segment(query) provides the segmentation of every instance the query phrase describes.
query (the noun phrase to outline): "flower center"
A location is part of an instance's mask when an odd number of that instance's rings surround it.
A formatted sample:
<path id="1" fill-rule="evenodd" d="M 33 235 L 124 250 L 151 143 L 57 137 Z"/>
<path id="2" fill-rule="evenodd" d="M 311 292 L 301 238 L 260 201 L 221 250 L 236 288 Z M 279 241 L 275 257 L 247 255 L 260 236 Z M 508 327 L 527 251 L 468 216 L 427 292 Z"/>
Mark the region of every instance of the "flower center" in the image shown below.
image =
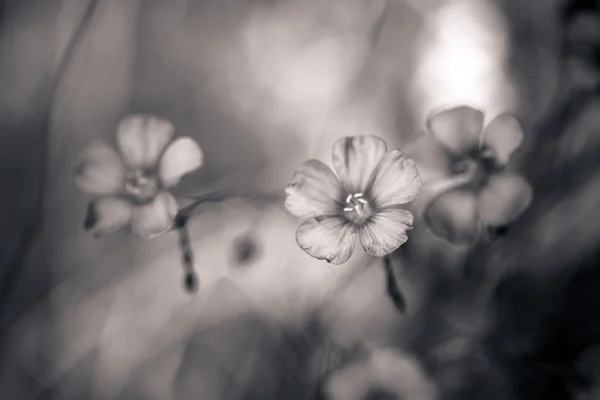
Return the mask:
<path id="1" fill-rule="evenodd" d="M 477 153 L 457 162 L 453 166 L 453 170 L 454 174 L 461 176 L 463 180 L 476 189 L 480 189 L 485 186 L 490 176 L 497 168 L 492 157 L 488 157 L 486 151 L 482 150 Z"/>
<path id="2" fill-rule="evenodd" d="M 354 193 L 352 194 L 348 194 L 345 200 L 345 206 L 343 210 L 347 218 L 356 223 L 362 223 L 368 219 L 372 214 L 373 211 L 370 205 L 369 201 L 366 200 L 363 193 Z"/>
<path id="3" fill-rule="evenodd" d="M 473 191 L 478 192 L 486 186 L 491 175 L 501 169 L 491 154 L 484 148 L 476 151 L 460 159 L 454 161 L 451 166 L 451 176 L 430 182 L 426 184 L 425 189 L 431 193 L 438 194 L 460 187 L 466 187 Z"/>
<path id="4" fill-rule="evenodd" d="M 155 196 L 158 190 L 158 182 L 156 177 L 139 169 L 128 172 L 125 181 L 125 191 L 136 200 L 143 202 L 150 200 Z"/>

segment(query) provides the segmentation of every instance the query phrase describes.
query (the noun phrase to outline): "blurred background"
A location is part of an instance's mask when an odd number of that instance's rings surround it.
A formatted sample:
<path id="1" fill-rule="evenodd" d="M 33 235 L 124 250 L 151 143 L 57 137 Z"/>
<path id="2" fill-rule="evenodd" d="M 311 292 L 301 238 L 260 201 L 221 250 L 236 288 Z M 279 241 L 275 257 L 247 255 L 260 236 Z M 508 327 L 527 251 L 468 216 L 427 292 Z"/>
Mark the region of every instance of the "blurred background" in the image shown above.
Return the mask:
<path id="1" fill-rule="evenodd" d="M 414 354 L 444 399 L 595 398 L 598 332 L 593 311 L 598 303 L 594 268 L 600 235 L 596 206 L 600 193 L 596 170 L 600 111 L 596 93 L 596 67 L 600 30 L 597 2 L 487 0 L 0 0 L 0 194 L 0 397 L 8 399 L 307 399 L 315 397 L 325 372 L 315 372 L 315 362 L 327 372 L 354 356 L 356 344 L 393 347 Z M 310 258 L 294 242 L 297 221 L 283 210 L 283 190 L 295 169 L 309 157 L 329 163 L 332 143 L 342 135 L 367 134 L 383 136 L 391 148 L 400 148 L 424 127 L 425 116 L 434 108 L 464 103 L 486 110 L 486 121 L 507 110 L 521 118 L 527 136 L 513 167 L 533 182 L 535 203 L 506 239 L 479 252 L 450 246 L 418 227 L 395 263 L 396 276 L 409 308 L 401 315 L 387 296 L 382 263 L 357 252 L 346 265 L 335 266 Z M 200 206 L 188 222 L 200 285 L 196 295 L 186 293 L 176 232 L 144 242 L 123 231 L 97 240 L 82 228 L 89 198 L 75 188 L 72 171 L 83 148 L 97 138 L 114 144 L 118 120 L 132 113 L 150 113 L 172 121 L 177 135 L 194 137 L 205 152 L 205 165 L 176 188 L 179 199 L 220 189 L 234 194 L 223 201 Z M 476 273 L 466 278 L 460 271 L 466 263 L 475 264 Z M 321 361 L 323 348 L 335 354 L 334 361 Z M 237 193 L 253 193 L 253 200 L 242 198 Z"/>

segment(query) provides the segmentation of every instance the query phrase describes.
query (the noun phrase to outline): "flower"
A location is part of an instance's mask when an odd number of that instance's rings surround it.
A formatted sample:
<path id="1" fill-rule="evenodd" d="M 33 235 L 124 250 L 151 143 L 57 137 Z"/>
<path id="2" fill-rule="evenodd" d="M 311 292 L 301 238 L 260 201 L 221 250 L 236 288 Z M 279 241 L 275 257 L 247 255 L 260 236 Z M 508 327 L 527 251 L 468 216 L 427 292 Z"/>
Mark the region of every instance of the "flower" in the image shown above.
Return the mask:
<path id="1" fill-rule="evenodd" d="M 132 115 L 122 120 L 118 127 L 116 139 L 120 155 L 104 142 L 94 142 L 85 148 L 74 171 L 74 178 L 78 188 L 84 192 L 98 197 L 90 203 L 86 220 L 86 229 L 94 229 L 96 236 L 115 231 L 130 223 L 132 232 L 138 237 L 147 238 L 153 237 L 170 229 L 178 210 L 178 204 L 173 195 L 165 190 L 179 183 L 184 175 L 197 169 L 203 164 L 203 153 L 198 144 L 190 137 L 181 137 L 171 142 L 175 130 L 170 122 L 156 117 L 145 115 Z"/>
<path id="2" fill-rule="evenodd" d="M 482 111 L 466 106 L 461 106 L 432 113 L 427 119 L 427 131 L 408 146 L 407 152 L 415 159 L 424 178 L 426 187 L 442 189 L 433 191 L 435 195 L 425 210 L 425 219 L 428 225 L 435 234 L 453 243 L 470 244 L 481 234 L 483 228 L 502 228 L 516 219 L 530 205 L 532 198 L 532 190 L 529 184 L 522 178 L 505 170 L 513 153 L 523 142 L 524 137 L 521 125 L 513 115 L 506 113 L 497 116 L 483 129 L 484 115 Z"/>
<path id="3" fill-rule="evenodd" d="M 314 258 L 324 259 L 333 264 L 341 264 L 347 261 L 353 253 L 357 234 L 366 253 L 379 258 L 393 251 L 408 240 L 407 231 L 412 229 L 413 214 L 399 206 L 417 198 L 421 188 L 420 176 L 414 163 L 404 152 L 397 150 L 387 151 L 387 145 L 381 138 L 374 136 L 349 136 L 338 139 L 334 144 L 332 159 L 337 176 L 323 163 L 314 159 L 306 161 L 294 174 L 286 190 L 286 207 L 290 213 L 304 220 L 296 231 L 296 241 L 302 249 Z"/>
<path id="4" fill-rule="evenodd" d="M 414 400 L 433 400 L 437 398 L 437 388 L 424 373 L 417 360 L 399 351 L 390 349 L 376 349 L 364 360 L 353 363 L 340 370 L 334 372 L 325 383 L 324 390 L 329 400 L 359 400 L 371 398 Z"/>

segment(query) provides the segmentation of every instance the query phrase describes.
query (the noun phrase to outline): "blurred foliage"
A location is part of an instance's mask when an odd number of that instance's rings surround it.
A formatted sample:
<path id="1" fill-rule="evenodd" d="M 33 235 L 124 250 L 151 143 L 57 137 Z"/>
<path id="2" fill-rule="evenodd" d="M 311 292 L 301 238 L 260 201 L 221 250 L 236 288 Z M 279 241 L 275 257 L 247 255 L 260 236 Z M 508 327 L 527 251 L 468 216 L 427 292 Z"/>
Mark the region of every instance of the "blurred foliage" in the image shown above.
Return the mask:
<path id="1" fill-rule="evenodd" d="M 344 274 L 308 259 L 293 242 L 294 225 L 278 207 L 265 209 L 239 201 L 223 202 L 199 213 L 189 226 L 204 294 L 192 299 L 181 290 L 180 256 L 173 235 L 150 243 L 135 243 L 123 235 L 94 242 L 80 229 L 86 205 L 68 178 L 78 152 L 93 138 L 113 138 L 116 121 L 130 112 L 152 112 L 173 120 L 180 134 L 196 137 L 207 153 L 207 170 L 182 186 L 182 196 L 239 171 L 224 186 L 262 191 L 281 187 L 298 164 L 315 149 L 327 151 L 337 132 L 318 140 L 328 119 L 330 132 L 367 120 L 359 129 L 382 129 L 394 146 L 411 133 L 414 123 L 406 89 L 413 73 L 413 40 L 427 16 L 394 1 L 381 32 L 381 40 L 344 96 L 314 100 L 319 88 L 304 87 L 301 70 L 291 83 L 305 101 L 288 103 L 257 97 L 248 83 L 253 58 L 244 56 L 243 23 L 255 5 L 267 17 L 271 2 L 237 4 L 233 1 L 105 2 L 95 13 L 94 20 L 55 101 L 48 146 L 40 146 L 38 122 L 58 57 L 85 11 L 81 1 L 4 1 L 0 42 L 1 127 L 2 255 L 38 205 L 34 187 L 45 174 L 48 178 L 43 205 L 46 218 L 40 241 L 26 255 L 22 278 L 3 318 L 16 322 L 3 335 L 0 389 L 16 400 L 44 392 L 57 398 L 195 398 L 200 392 L 228 397 L 281 398 L 291 392 L 308 395 L 318 384 L 310 360 L 323 346 L 335 341 L 332 365 L 343 361 L 347 342 L 359 339 L 380 343 L 390 341 L 415 353 L 446 392 L 445 398 L 551 398 L 593 386 L 599 336 L 592 315 L 598 301 L 594 295 L 600 225 L 595 223 L 600 192 L 598 177 L 598 106 L 594 84 L 568 75 L 562 45 L 584 34 L 584 46 L 574 45 L 572 54 L 595 66 L 595 31 L 586 22 L 598 16 L 596 3 L 571 2 L 563 19 L 556 2 L 504 0 L 495 3 L 508 16 L 509 50 L 508 69 L 518 88 L 519 111 L 529 135 L 518 159 L 535 188 L 536 200 L 529 211 L 491 246 L 466 251 L 444 246 L 417 227 L 407 246 L 394 255 L 392 266 L 407 304 L 407 313 L 400 318 L 387 297 L 382 265 L 369 265 L 338 298 L 324 333 L 314 335 L 303 317 L 324 303 Z M 301 10 L 305 20 L 272 28 L 284 38 L 307 32 L 302 24 L 323 19 L 332 26 L 351 27 L 370 9 L 369 22 L 379 21 L 376 7 L 353 0 L 354 9 L 326 18 L 335 7 Z M 221 83 L 240 84 L 251 112 L 225 106 L 232 93 L 219 97 L 214 93 Z M 235 295 L 218 283 L 224 277 L 242 286 L 245 295 Z M 328 46 L 299 51 L 297 60 L 309 60 Z M 401 134 L 390 128 L 399 114 L 407 117 Z M 210 288 L 225 294 L 209 308 Z M 274 84 L 262 70 L 259 88 Z M 253 305 L 258 309 L 239 314 L 240 304 Z M 280 43 L 266 52 L 270 57 L 286 46 Z M 355 257 L 347 269 L 363 265 Z M 359 31 L 367 34 L 370 24 L 362 24 Z M 320 72 L 336 63 L 323 63 Z M 462 273 L 466 258 L 469 274 Z M 585 29 L 573 29 L 579 20 Z M 231 268 L 244 260 L 244 268 Z"/>

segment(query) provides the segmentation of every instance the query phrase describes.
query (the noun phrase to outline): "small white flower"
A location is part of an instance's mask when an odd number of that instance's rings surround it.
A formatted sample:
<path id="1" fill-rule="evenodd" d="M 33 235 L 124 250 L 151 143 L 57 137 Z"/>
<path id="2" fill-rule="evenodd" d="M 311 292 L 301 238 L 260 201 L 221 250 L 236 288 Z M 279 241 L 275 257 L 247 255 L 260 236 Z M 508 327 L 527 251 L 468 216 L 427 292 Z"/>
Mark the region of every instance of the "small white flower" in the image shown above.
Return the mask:
<path id="1" fill-rule="evenodd" d="M 441 191 L 433 198 L 425 210 L 425 221 L 434 233 L 452 243 L 461 244 L 473 244 L 482 232 L 482 228 L 498 228 L 514 222 L 530 205 L 533 197 L 533 191 L 528 182 L 519 175 L 505 170 L 513 154 L 521 145 L 524 139 L 524 135 L 521 124 L 513 114 L 505 113 L 496 116 L 488 125 L 484 126 L 484 112 L 466 105 L 432 112 L 427 119 L 427 131 L 417 136 L 415 140 L 407 145 L 407 152 L 414 158 L 425 181 L 425 187 L 429 186 L 430 181 L 445 184 L 450 182 L 450 189 Z"/>
<path id="2" fill-rule="evenodd" d="M 286 190 L 286 207 L 292 214 L 305 220 L 297 229 L 296 238 L 300 247 L 314 258 L 324 259 L 333 264 L 341 264 L 347 261 L 353 253 L 357 235 L 366 253 L 376 257 L 382 257 L 396 249 L 408 240 L 407 231 L 412 229 L 413 214 L 401 206 L 414 200 L 421 190 L 421 179 L 414 163 L 404 152 L 397 150 L 387 151 L 387 145 L 381 138 L 374 136 L 349 136 L 337 140 L 333 146 L 333 166 L 338 176 L 325 164 L 317 160 L 308 160 L 295 172 Z"/>
<path id="3" fill-rule="evenodd" d="M 174 130 L 170 122 L 153 116 L 145 115 L 132 115 L 122 120 L 118 127 L 116 139 L 120 155 L 105 143 L 95 142 L 85 148 L 74 171 L 75 182 L 81 191 L 98 197 L 90 203 L 86 220 L 86 229 L 91 229 L 98 235 L 113 232 L 128 224 L 135 235 L 144 238 L 150 238 L 166 231 L 171 227 L 178 210 L 178 204 L 173 195 L 166 190 L 178 183 L 184 175 L 197 169 L 203 164 L 203 153 L 198 144 L 190 137 L 182 137 L 172 141 Z"/>

